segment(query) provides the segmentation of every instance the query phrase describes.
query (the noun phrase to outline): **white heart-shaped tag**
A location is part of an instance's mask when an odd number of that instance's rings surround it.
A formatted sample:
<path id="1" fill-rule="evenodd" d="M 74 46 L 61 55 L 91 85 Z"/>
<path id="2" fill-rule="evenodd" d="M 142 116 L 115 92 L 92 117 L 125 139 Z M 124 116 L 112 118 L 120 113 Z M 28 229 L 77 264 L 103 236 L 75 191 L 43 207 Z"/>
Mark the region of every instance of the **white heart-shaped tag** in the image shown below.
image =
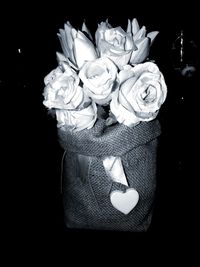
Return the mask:
<path id="1" fill-rule="evenodd" d="M 139 199 L 139 195 L 137 191 L 134 189 L 133 188 L 129 188 L 124 192 L 117 190 L 111 192 L 110 197 L 111 202 L 114 207 L 115 208 L 126 215 L 137 205 Z"/>

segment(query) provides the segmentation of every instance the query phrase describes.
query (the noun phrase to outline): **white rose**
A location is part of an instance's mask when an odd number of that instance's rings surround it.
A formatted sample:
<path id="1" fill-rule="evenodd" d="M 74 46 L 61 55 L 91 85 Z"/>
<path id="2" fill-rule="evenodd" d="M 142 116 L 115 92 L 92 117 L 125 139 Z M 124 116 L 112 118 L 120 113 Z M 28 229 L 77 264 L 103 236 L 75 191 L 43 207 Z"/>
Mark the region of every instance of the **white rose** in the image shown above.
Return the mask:
<path id="1" fill-rule="evenodd" d="M 166 98 L 167 92 L 167 87 L 163 75 L 160 71 L 156 64 L 149 62 L 139 64 L 134 67 L 126 66 L 119 74 L 120 88 L 113 93 L 112 98 L 110 105 L 111 111 L 115 116 L 118 122 L 122 123 L 128 126 L 133 126 L 142 121 L 148 121 L 152 120 L 156 117 L 161 106 L 164 102 Z"/>
<path id="2" fill-rule="evenodd" d="M 64 26 L 64 29 L 60 29 L 58 35 L 64 55 L 73 67 L 77 69 L 80 69 L 85 62 L 97 58 L 97 53 L 94 45 L 90 39 L 81 31 L 77 30 L 73 27 L 71 25 L 68 21 Z M 83 31 L 87 33 L 87 35 L 91 37 L 91 35 L 84 22 L 82 27 Z"/>
<path id="3" fill-rule="evenodd" d="M 115 64 L 109 59 L 105 57 L 102 57 L 97 59 L 93 61 L 89 61 L 86 63 L 84 65 L 81 69 L 79 73 L 79 76 L 83 83 L 83 88 L 86 94 L 90 97 L 97 103 L 101 105 L 105 105 L 109 103 L 111 99 L 111 93 L 115 90 L 117 85 L 118 85 L 117 80 L 117 68 Z"/>
<path id="4" fill-rule="evenodd" d="M 132 51 L 136 49 L 136 47 L 134 43 L 132 35 L 130 32 L 128 33 L 124 31 L 121 27 L 117 27 L 113 28 L 112 27 L 108 22 L 101 22 L 96 31 L 95 35 L 97 48 L 100 54 L 100 56 L 105 56 L 110 58 L 120 69 L 129 62 L 131 55 Z"/>
<path id="5" fill-rule="evenodd" d="M 44 80 L 46 87 L 45 85 L 43 96 L 44 94 L 44 99 L 43 104 L 50 109 L 52 108 L 59 109 L 75 109 L 79 107 L 84 105 L 85 103 L 90 102 L 89 98 L 84 94 L 83 90 L 79 85 L 80 80 L 78 76 L 75 71 L 72 70 L 67 64 L 63 64 L 63 65 L 50 72 L 50 74 L 45 77 Z"/>
<path id="6" fill-rule="evenodd" d="M 57 126 L 59 127 L 68 126 L 66 127 L 71 127 L 71 129 L 75 131 L 79 131 L 92 128 L 97 118 L 97 108 L 95 103 L 93 101 L 88 107 L 78 110 L 62 110 L 58 109 L 56 110 Z"/>

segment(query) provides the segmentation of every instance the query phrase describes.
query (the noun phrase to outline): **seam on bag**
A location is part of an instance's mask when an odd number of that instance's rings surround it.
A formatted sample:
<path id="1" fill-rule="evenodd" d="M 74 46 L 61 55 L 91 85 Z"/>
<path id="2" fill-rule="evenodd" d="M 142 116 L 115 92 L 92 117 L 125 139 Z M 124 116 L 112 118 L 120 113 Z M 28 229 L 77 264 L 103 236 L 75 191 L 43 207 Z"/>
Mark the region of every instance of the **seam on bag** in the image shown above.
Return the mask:
<path id="1" fill-rule="evenodd" d="M 94 198 L 98 207 L 99 207 L 99 205 L 95 194 L 92 187 L 90 180 L 90 172 L 92 159 L 90 156 L 89 161 L 88 171 L 87 175 L 88 179 L 88 183 Z"/>
<path id="2" fill-rule="evenodd" d="M 101 213 L 101 208 L 99 204 L 96 196 L 92 187 L 90 179 L 90 171 L 91 167 L 92 159 L 90 156 L 89 159 L 88 174 L 87 173 L 88 177 L 88 183 L 93 196 L 95 200 L 96 204 L 100 211 Z"/>
<path id="3" fill-rule="evenodd" d="M 62 157 L 61 162 L 61 167 L 60 182 L 60 194 L 64 193 L 63 192 L 63 173 L 64 167 L 63 169 L 64 165 L 64 161 L 67 151 L 68 150 L 65 150 Z"/>

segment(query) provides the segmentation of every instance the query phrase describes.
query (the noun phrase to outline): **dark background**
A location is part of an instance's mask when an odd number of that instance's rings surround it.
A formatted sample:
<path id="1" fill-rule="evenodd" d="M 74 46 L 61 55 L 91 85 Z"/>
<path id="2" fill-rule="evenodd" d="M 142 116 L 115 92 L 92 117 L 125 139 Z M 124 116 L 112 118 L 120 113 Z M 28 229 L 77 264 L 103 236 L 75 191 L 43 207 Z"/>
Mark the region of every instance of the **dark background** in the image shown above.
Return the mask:
<path id="1" fill-rule="evenodd" d="M 46 247 L 59 248 L 62 255 L 62 248 L 74 242 L 82 246 L 87 239 L 93 242 L 100 241 L 121 240 L 125 241 L 142 240 L 146 242 L 149 236 L 151 240 L 171 242 L 174 247 L 178 244 L 184 247 L 194 243 L 193 239 L 197 238 L 198 228 L 198 161 L 199 154 L 198 145 L 199 137 L 197 128 L 199 120 L 199 86 L 198 82 L 199 72 L 199 11 L 193 3 L 177 3 L 176 7 L 171 2 L 158 4 L 146 3 L 137 4 L 132 2 L 113 4 L 108 8 L 107 4 L 94 2 L 90 5 L 73 3 L 60 2 L 44 4 L 44 7 L 30 2 L 23 4 L 8 5 L 1 11 L 5 16 L 1 18 L 0 83 L 1 90 L 2 132 L 6 137 L 4 158 L 8 164 L 3 164 L 6 169 L 3 189 L 6 215 L 5 222 L 8 227 L 6 240 L 9 249 L 19 247 L 19 239 L 26 249 L 36 241 L 37 249 Z M 68 19 L 75 28 L 80 28 L 84 19 L 91 32 L 95 32 L 97 24 L 108 19 L 113 26 L 122 26 L 126 30 L 127 20 L 135 17 L 138 19 L 140 26 L 145 25 L 148 31 L 156 30 L 160 31 L 151 49 L 150 58 L 154 59 L 164 74 L 168 88 L 168 96 L 158 116 L 162 126 L 158 155 L 158 181 L 155 210 L 152 224 L 147 234 L 141 235 L 133 233 L 122 233 L 65 229 L 63 222 L 63 214 L 60 190 L 60 172 L 62 152 L 57 141 L 56 122 L 47 112 L 42 103 L 44 86 L 43 79 L 51 70 L 57 66 L 56 57 L 56 51 L 61 51 L 57 35 L 59 28 L 63 28 L 64 24 Z M 172 57 L 172 44 L 177 36 L 182 28 L 187 39 L 195 42 L 197 49 L 195 65 L 197 69 L 195 75 L 190 78 L 183 77 L 174 71 Z"/>

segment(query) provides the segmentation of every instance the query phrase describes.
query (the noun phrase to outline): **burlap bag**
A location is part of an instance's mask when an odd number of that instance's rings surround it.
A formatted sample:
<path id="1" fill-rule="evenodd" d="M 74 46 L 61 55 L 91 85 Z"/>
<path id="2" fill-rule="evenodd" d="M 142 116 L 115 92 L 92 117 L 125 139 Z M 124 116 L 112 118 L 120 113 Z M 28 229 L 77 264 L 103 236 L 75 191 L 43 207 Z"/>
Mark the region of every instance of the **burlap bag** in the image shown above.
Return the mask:
<path id="1" fill-rule="evenodd" d="M 79 132 L 73 132 L 66 127 L 58 130 L 58 135 L 60 144 L 65 151 L 63 162 L 63 187 L 62 185 L 65 223 L 68 228 L 127 231 L 142 232 L 147 231 L 151 222 L 154 203 L 156 184 L 156 175 L 157 153 L 158 137 L 161 132 L 159 121 L 155 120 L 148 122 L 143 122 L 132 128 L 127 127 L 122 124 L 117 124 L 107 127 L 103 118 L 99 118 L 92 129 L 83 130 Z M 113 181 L 107 176 L 103 165 L 102 160 L 105 156 L 120 156 L 122 160 L 124 170 L 130 187 L 136 189 L 139 194 L 139 200 L 136 206 L 126 215 L 114 208 L 110 200 L 110 193 L 114 190 L 126 191 L 127 186 Z"/>

